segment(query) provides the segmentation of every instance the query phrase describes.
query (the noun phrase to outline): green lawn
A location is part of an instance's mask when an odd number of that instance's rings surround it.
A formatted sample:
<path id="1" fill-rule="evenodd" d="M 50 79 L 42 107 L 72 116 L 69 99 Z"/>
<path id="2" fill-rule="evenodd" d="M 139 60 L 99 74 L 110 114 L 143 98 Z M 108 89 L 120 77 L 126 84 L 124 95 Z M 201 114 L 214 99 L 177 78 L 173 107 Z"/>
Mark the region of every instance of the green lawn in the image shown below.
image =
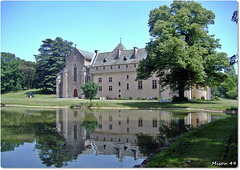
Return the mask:
<path id="1" fill-rule="evenodd" d="M 231 116 L 224 119 L 217 120 L 199 128 L 187 133 L 180 137 L 171 145 L 161 153 L 154 155 L 149 161 L 147 165 L 149 167 L 186 167 L 190 168 L 191 167 L 237 167 L 238 156 L 237 137 L 238 131 L 237 124 L 237 116 Z"/>
<path id="2" fill-rule="evenodd" d="M 203 108 L 220 110 L 224 110 L 232 106 L 237 106 L 237 100 L 233 100 L 223 99 L 219 101 L 205 101 L 191 102 L 169 103 L 159 103 L 158 101 L 154 100 L 93 100 L 93 106 L 102 107 L 127 107 L 150 108 Z M 1 103 L 8 104 L 22 105 L 33 106 L 68 106 L 79 104 L 84 104 L 89 103 L 89 100 L 85 99 L 58 99 L 55 94 L 41 94 L 39 90 L 34 89 L 32 90 L 27 90 L 2 94 L 1 99 Z M 32 92 L 35 96 L 34 98 L 28 98 L 26 97 L 28 92 Z"/>

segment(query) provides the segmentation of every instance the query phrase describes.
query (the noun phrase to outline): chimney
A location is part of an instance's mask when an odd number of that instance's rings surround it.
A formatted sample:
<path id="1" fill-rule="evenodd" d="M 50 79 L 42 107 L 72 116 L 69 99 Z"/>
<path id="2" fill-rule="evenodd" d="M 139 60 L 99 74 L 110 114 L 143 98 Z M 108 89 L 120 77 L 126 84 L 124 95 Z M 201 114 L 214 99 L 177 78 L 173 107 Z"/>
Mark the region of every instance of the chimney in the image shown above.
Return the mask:
<path id="1" fill-rule="evenodd" d="M 134 47 L 134 57 L 135 59 L 138 51 L 138 48 L 136 47 Z"/>
<path id="2" fill-rule="evenodd" d="M 94 63 L 97 57 L 100 52 L 99 50 L 95 50 L 95 52 L 91 60 L 90 65 L 92 66 Z"/>
<path id="3" fill-rule="evenodd" d="M 119 59 L 121 54 L 121 50 L 119 48 L 117 51 L 117 58 Z"/>
<path id="4" fill-rule="evenodd" d="M 95 50 L 95 54 L 96 56 L 101 52 L 99 50 Z"/>

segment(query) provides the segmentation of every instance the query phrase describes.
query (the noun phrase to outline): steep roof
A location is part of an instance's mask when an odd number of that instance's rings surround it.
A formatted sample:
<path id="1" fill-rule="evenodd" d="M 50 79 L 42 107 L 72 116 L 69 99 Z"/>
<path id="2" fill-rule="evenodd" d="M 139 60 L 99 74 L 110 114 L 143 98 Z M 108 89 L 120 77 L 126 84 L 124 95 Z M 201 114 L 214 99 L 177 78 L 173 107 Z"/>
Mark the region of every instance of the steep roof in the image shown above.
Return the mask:
<path id="1" fill-rule="evenodd" d="M 120 51 L 127 50 L 121 42 L 116 46 L 118 47 L 114 47 L 116 48 L 111 52 L 117 52 L 118 49 L 122 50 Z"/>
<path id="2" fill-rule="evenodd" d="M 139 63 L 140 60 L 147 57 L 147 53 L 145 49 L 137 49 L 137 52 L 135 56 L 134 53 L 134 49 L 130 50 L 128 50 L 120 43 L 112 52 L 108 52 L 100 53 L 96 56 L 96 59 L 93 65 L 91 66 L 98 66 L 113 65 L 124 64 Z M 120 56 L 118 54 L 118 49 L 122 50 L 121 51 Z"/>
<path id="3" fill-rule="evenodd" d="M 93 55 L 93 53 L 82 50 L 81 50 L 77 48 L 76 48 L 84 57 L 88 59 L 92 59 Z"/>

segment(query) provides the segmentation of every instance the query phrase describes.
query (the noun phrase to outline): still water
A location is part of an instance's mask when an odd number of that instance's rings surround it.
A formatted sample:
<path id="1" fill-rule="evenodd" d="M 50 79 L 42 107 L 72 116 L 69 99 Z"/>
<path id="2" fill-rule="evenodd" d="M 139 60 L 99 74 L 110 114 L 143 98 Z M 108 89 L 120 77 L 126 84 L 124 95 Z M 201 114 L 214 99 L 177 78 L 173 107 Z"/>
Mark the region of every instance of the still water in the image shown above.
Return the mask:
<path id="1" fill-rule="evenodd" d="M 1 115 L 1 166 L 4 168 L 34 168 L 55 167 L 72 168 L 85 167 L 98 168 L 111 168 L 132 167 L 143 162 L 148 155 L 159 147 L 170 138 L 188 130 L 210 122 L 225 116 L 223 115 L 216 115 L 205 113 L 194 113 L 174 112 L 158 110 L 110 110 L 106 111 L 72 110 L 68 109 L 60 110 L 29 109 L 19 108 L 9 108 L 3 107 Z"/>

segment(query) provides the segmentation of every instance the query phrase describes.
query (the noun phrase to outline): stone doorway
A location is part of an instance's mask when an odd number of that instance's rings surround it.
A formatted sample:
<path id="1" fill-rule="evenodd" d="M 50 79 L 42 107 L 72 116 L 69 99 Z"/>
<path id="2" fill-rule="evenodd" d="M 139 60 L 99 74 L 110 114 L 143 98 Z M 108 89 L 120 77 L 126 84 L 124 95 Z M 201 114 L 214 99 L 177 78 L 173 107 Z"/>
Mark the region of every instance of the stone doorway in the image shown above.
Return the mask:
<path id="1" fill-rule="evenodd" d="M 78 93 L 77 89 L 74 89 L 74 93 L 73 97 L 78 97 Z"/>

